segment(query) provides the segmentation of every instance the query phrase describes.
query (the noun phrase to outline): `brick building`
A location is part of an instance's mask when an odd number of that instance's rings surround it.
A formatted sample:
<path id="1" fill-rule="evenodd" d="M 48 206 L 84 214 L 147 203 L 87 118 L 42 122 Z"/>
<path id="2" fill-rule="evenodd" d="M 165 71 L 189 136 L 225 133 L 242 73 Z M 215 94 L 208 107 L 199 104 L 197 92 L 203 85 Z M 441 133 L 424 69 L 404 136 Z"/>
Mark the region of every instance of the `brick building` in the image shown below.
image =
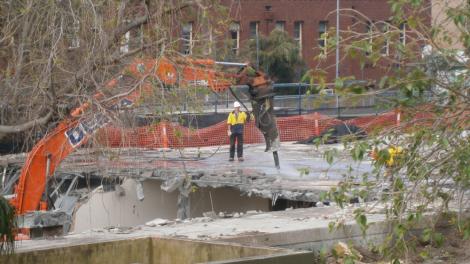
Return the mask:
<path id="1" fill-rule="evenodd" d="M 321 66 L 314 59 L 320 52 L 319 46 L 323 46 L 324 42 L 322 35 L 331 27 L 336 27 L 336 0 L 279 0 L 275 1 L 243 0 L 234 1 L 230 0 L 223 0 L 224 5 L 231 6 L 230 14 L 233 20 L 240 25 L 239 41 L 241 46 L 248 39 L 252 38 L 256 32 L 267 35 L 275 28 L 279 28 L 284 30 L 299 43 L 303 58 L 309 67 L 314 67 L 318 66 L 327 68 L 330 78 L 335 76 L 335 57 L 333 53 Z M 374 21 L 384 21 L 391 15 L 388 0 L 340 0 L 340 9 L 354 9 L 364 14 Z M 339 64 L 339 72 L 340 76 L 354 75 L 359 79 L 374 79 L 378 73 L 376 69 L 370 68 L 360 70 L 356 63 L 346 60 Z M 349 17 L 345 15 L 340 15 L 340 29 L 345 29 L 357 23 L 357 18 Z"/>
<path id="2" fill-rule="evenodd" d="M 275 28 L 285 30 L 293 39 L 297 41 L 303 58 L 310 68 L 319 67 L 328 72 L 328 79 L 332 80 L 335 75 L 335 55 L 333 51 L 326 61 L 320 63 L 314 58 L 320 53 L 325 41 L 323 33 L 336 27 L 336 0 L 221 0 L 221 4 L 228 8 L 230 19 L 234 22 L 229 26 L 227 38 L 233 43 L 232 53 L 236 54 L 247 41 L 255 38 L 257 34 L 267 35 Z M 361 13 L 375 23 L 387 22 L 391 14 L 391 9 L 387 0 L 340 0 L 340 23 L 340 30 L 351 28 L 358 32 L 367 32 L 370 23 L 362 17 L 356 11 Z M 339 76 L 353 76 L 357 79 L 379 79 L 383 74 L 383 70 L 369 65 L 362 69 L 356 61 L 349 59 L 343 59 L 339 65 Z M 192 32 L 192 24 L 182 25 L 183 53 L 191 53 L 189 43 L 184 44 L 184 39 L 187 39 Z M 400 27 L 400 39 L 405 45 L 408 41 L 407 25 L 403 23 Z M 385 46 L 383 55 L 389 56 L 389 47 Z M 340 54 L 341 58 L 345 54 Z M 381 27 L 386 28 L 385 24 Z"/>

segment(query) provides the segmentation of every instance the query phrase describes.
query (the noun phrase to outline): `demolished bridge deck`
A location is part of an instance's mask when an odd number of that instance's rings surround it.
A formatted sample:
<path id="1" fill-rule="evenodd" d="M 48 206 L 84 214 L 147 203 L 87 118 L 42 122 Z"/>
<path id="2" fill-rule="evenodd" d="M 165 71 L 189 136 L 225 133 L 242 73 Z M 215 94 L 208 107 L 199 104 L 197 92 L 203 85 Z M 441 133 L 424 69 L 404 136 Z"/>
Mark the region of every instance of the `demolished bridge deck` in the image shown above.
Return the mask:
<path id="1" fill-rule="evenodd" d="M 231 187 L 239 190 L 246 195 L 254 195 L 273 199 L 282 198 L 291 200 L 312 202 L 319 201 L 320 194 L 338 184 L 345 174 L 361 175 L 372 170 L 370 161 L 364 161 L 358 164 L 348 157 L 343 145 L 339 144 L 317 146 L 296 144 L 291 142 L 283 142 L 279 153 L 281 166 L 279 170 L 275 168 L 272 153 L 264 152 L 264 144 L 258 144 L 246 145 L 244 152 L 245 162 L 228 162 L 228 146 L 160 150 L 152 149 L 122 148 L 81 148 L 67 158 L 61 165 L 56 173 L 56 177 L 66 174 L 85 174 L 94 177 L 127 177 L 145 180 L 156 180 L 163 181 L 163 187 L 169 189 L 179 181 L 183 179 L 190 179 L 193 184 L 200 187 Z M 324 150 L 337 148 L 340 158 L 335 160 L 333 164 L 328 164 L 323 157 Z M 2 156 L 3 163 L 24 163 L 24 155 Z"/>

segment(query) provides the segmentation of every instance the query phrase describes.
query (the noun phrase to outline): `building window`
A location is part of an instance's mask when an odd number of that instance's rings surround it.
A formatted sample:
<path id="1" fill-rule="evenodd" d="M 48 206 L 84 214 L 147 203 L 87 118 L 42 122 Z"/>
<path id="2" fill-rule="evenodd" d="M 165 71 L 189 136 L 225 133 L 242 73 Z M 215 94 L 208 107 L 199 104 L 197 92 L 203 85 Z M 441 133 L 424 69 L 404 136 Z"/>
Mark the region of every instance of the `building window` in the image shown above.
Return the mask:
<path id="1" fill-rule="evenodd" d="M 211 26 L 210 25 L 208 29 L 209 35 L 208 51 L 207 55 L 208 55 L 212 54 L 214 42 L 213 37 L 213 31 Z"/>
<path id="2" fill-rule="evenodd" d="M 80 38 L 79 34 L 80 28 L 80 23 L 78 20 L 74 20 L 73 24 L 70 26 L 69 35 L 70 40 L 69 49 L 73 49 L 81 47 L 80 46 Z"/>
<path id="3" fill-rule="evenodd" d="M 230 31 L 230 36 L 232 53 L 235 55 L 238 55 L 240 42 L 240 24 L 237 22 L 232 22 L 229 29 Z"/>
<path id="4" fill-rule="evenodd" d="M 318 30 L 319 36 L 318 42 L 320 47 L 325 47 L 326 45 L 327 39 L 327 35 L 328 21 L 319 21 L 319 26 Z"/>
<path id="5" fill-rule="evenodd" d="M 130 36 L 130 31 L 127 31 L 124 35 L 121 40 L 121 44 L 120 49 L 121 53 L 127 53 L 129 52 Z"/>
<path id="6" fill-rule="evenodd" d="M 249 26 L 250 30 L 250 38 L 252 39 L 256 39 L 257 36 L 259 32 L 259 22 L 257 21 L 252 21 L 254 22 L 250 22 Z"/>
<path id="7" fill-rule="evenodd" d="M 294 22 L 294 39 L 298 44 L 299 50 L 299 54 L 302 55 L 302 45 L 303 25 L 303 21 L 298 21 Z"/>
<path id="8" fill-rule="evenodd" d="M 373 33 L 372 28 L 372 23 L 371 21 L 367 21 L 366 26 L 366 32 L 368 36 L 368 38 L 370 41 L 371 43 L 372 41 L 372 37 Z"/>
<path id="9" fill-rule="evenodd" d="M 191 22 L 184 24 L 182 28 L 182 53 L 188 55 L 192 54 L 193 40 L 193 23 Z"/>
<path id="10" fill-rule="evenodd" d="M 406 45 L 406 22 L 405 22 L 401 24 L 400 25 L 399 30 L 400 28 L 400 34 L 399 39 L 400 37 L 400 42 L 404 45 Z"/>
<path id="11" fill-rule="evenodd" d="M 276 21 L 275 25 L 275 29 L 283 31 L 285 30 L 285 21 Z"/>
<path id="12" fill-rule="evenodd" d="M 367 48 L 365 53 L 367 56 L 371 54 L 372 50 L 373 42 L 373 27 L 372 29 L 373 22 L 369 21 L 367 21 L 366 26 L 367 39 L 369 40 L 369 44 Z"/>
<path id="13" fill-rule="evenodd" d="M 389 37 L 388 33 L 389 29 L 389 22 L 385 22 L 382 28 L 383 38 L 384 36 L 383 45 L 381 50 L 381 54 L 384 55 L 388 56 L 389 54 Z"/>

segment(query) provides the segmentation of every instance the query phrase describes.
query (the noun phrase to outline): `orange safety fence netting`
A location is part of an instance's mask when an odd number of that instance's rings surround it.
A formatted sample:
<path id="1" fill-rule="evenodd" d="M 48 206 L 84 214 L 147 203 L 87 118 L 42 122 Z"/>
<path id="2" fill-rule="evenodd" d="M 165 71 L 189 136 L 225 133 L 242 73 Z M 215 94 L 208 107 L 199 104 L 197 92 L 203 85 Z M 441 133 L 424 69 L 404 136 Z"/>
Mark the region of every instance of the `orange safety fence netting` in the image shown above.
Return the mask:
<path id="1" fill-rule="evenodd" d="M 146 126 L 134 128 L 130 128 L 108 127 L 100 130 L 97 138 L 99 143 L 111 147 L 171 148 L 215 146 L 228 144 L 227 127 L 225 120 L 214 125 L 204 128 L 198 129 L 188 128 L 178 124 L 167 122 L 163 122 Z M 335 125 L 342 123 L 341 120 L 316 113 L 311 114 L 277 118 L 277 123 L 281 141 L 297 141 L 306 139 L 314 135 L 318 135 Z M 344 123 L 357 126 L 368 132 L 378 129 L 395 126 L 399 120 L 399 113 L 392 111 L 379 115 L 375 115 L 355 118 L 343 122 Z M 244 142 L 248 144 L 255 143 L 263 143 L 264 139 L 262 134 L 256 127 L 255 121 L 251 121 L 246 124 L 244 134 Z"/>

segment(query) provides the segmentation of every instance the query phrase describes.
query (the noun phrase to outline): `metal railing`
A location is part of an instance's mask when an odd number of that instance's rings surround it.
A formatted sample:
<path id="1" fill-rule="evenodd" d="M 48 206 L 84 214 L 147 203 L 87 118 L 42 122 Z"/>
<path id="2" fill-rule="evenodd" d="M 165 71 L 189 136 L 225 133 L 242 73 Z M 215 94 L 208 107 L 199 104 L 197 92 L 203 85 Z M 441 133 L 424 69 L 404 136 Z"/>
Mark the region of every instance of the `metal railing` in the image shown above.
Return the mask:
<path id="1" fill-rule="evenodd" d="M 332 89 L 326 90 L 332 93 L 322 94 L 311 94 L 305 93 L 311 85 L 300 83 L 285 83 L 283 84 L 274 84 L 274 91 L 278 94 L 274 98 L 274 106 L 277 115 L 298 115 L 316 112 L 326 115 L 338 118 L 345 118 L 369 115 L 377 115 L 391 110 L 395 106 L 394 102 L 402 97 L 398 91 L 376 92 L 372 91 L 362 94 L 334 94 Z M 185 96 L 181 103 L 176 105 L 167 107 L 169 113 L 189 114 L 214 113 L 227 113 L 233 110 L 233 103 L 235 99 L 228 89 L 225 93 L 200 94 L 196 97 Z M 246 92 L 248 88 L 247 86 L 236 86 L 233 90 L 242 103 L 250 110 L 251 106 L 250 100 Z M 154 115 L 153 109 L 159 108 L 159 104 L 143 108 L 139 114 L 143 116 L 149 116 Z M 429 92 L 424 94 L 424 99 L 429 100 L 433 95 Z M 288 90 L 290 95 L 280 95 Z"/>
<path id="2" fill-rule="evenodd" d="M 306 94 L 305 92 L 310 86 L 309 84 L 299 83 L 288 83 L 284 84 L 274 84 L 274 89 L 277 94 L 281 93 L 285 89 L 290 89 L 291 95 L 276 95 L 274 98 L 275 111 L 281 115 L 303 114 L 317 112 L 328 115 L 345 118 L 355 116 L 378 114 L 388 111 L 392 109 L 392 103 L 400 97 L 398 91 L 391 91 L 378 93 L 372 92 L 364 94 L 353 94 L 341 95 L 332 93 L 328 94 Z M 235 100 L 228 90 L 226 93 L 217 94 L 213 94 L 209 96 L 208 100 L 204 102 L 204 112 L 208 112 L 223 113 L 231 111 Z M 248 96 L 240 93 L 235 89 L 236 94 L 245 105 L 250 109 L 251 105 Z M 294 90 L 297 94 L 291 94 Z"/>

